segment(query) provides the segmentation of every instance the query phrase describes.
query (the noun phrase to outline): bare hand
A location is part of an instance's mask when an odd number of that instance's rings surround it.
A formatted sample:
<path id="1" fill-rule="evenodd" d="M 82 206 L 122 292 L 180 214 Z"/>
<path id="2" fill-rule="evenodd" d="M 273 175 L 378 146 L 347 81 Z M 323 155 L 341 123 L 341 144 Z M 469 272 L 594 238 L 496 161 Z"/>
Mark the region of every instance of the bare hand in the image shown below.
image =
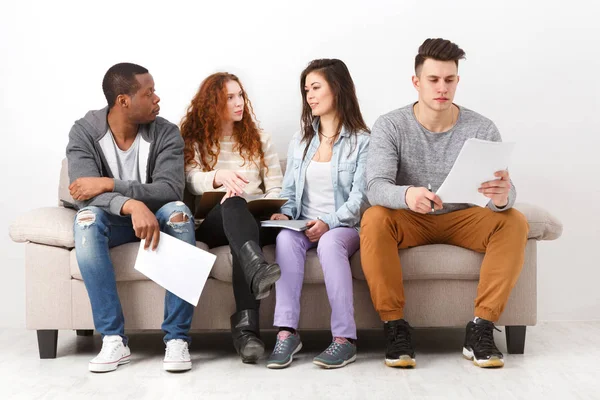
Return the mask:
<path id="1" fill-rule="evenodd" d="M 410 210 L 418 213 L 425 214 L 432 212 L 431 201 L 434 201 L 434 210 L 440 210 L 443 208 L 443 204 L 440 198 L 434 193 L 430 191 L 424 187 L 409 187 L 406 192 L 406 202 Z"/>
<path id="2" fill-rule="evenodd" d="M 217 170 L 214 180 L 214 184 L 215 188 L 223 186 L 234 195 L 240 195 L 244 193 L 244 188 L 249 181 L 242 175 L 234 171 L 228 170 Z"/>
<path id="3" fill-rule="evenodd" d="M 144 249 L 147 250 L 152 245 L 152 250 L 156 250 L 158 246 L 160 237 L 160 226 L 155 216 L 143 202 L 131 199 L 124 203 L 122 210 L 122 213 L 126 215 L 131 215 L 132 222 L 136 237 L 142 240 L 145 240 Z"/>
<path id="4" fill-rule="evenodd" d="M 500 179 L 488 181 L 482 184 L 478 191 L 484 195 L 492 200 L 493 204 L 497 207 L 505 207 L 508 203 L 508 197 L 510 190 L 511 186 L 509 172 L 506 170 L 502 171 L 497 171 L 494 175 Z"/>
<path id="5" fill-rule="evenodd" d="M 275 214 L 273 214 L 270 218 L 270 220 L 289 220 L 288 216 L 283 214 L 277 213 Z"/>
<path id="6" fill-rule="evenodd" d="M 100 177 L 83 177 L 75 180 L 69 187 L 70 193 L 74 200 L 83 201 L 88 200 L 102 193 L 109 192 L 114 189 L 114 180 L 110 178 Z"/>
<path id="7" fill-rule="evenodd" d="M 305 232 L 306 235 L 311 242 L 317 242 L 323 234 L 329 230 L 329 226 L 324 222 L 320 220 L 311 220 L 307 222 L 306 226 L 309 227 Z"/>

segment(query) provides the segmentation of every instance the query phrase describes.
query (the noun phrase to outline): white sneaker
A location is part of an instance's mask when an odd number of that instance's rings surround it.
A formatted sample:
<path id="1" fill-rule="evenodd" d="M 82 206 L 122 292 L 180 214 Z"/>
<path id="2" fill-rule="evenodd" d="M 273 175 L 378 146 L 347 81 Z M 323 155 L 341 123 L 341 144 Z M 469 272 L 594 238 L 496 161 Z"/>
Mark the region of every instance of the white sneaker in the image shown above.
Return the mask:
<path id="1" fill-rule="evenodd" d="M 89 371 L 94 372 L 107 372 L 116 370 L 118 365 L 125 364 L 130 362 L 130 356 L 131 356 L 129 347 L 124 345 L 121 336 L 117 335 L 108 335 L 103 337 L 103 344 L 100 353 L 93 359 L 89 363 Z"/>
<path id="2" fill-rule="evenodd" d="M 189 353 L 187 341 L 180 339 L 172 339 L 167 342 L 165 356 L 163 363 L 163 369 L 167 371 L 183 371 L 190 370 L 192 367 L 191 358 Z"/>

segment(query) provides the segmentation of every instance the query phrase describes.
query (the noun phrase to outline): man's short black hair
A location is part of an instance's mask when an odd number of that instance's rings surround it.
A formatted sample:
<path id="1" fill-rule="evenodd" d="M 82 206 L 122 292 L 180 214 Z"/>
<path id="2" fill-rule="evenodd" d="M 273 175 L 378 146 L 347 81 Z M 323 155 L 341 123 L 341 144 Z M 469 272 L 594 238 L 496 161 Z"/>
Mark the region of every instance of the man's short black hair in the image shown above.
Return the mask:
<path id="1" fill-rule="evenodd" d="M 131 95 L 135 94 L 139 88 L 139 84 L 135 76 L 138 75 L 148 73 L 147 69 L 139 65 L 131 63 L 118 63 L 120 64 L 113 65 L 105 74 L 102 85 L 104 94 L 106 98 L 109 108 L 112 108 L 115 104 L 118 95 L 124 94 Z"/>

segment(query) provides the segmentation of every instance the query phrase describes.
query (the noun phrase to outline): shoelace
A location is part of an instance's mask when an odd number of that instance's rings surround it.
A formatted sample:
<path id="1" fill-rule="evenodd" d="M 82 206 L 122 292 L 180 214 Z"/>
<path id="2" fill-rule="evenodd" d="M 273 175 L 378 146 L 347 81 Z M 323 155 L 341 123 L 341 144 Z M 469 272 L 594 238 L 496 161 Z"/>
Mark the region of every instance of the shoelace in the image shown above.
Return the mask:
<path id="1" fill-rule="evenodd" d="M 345 344 L 349 342 L 346 339 L 342 338 L 336 337 L 325 351 L 325 353 L 330 355 L 334 355 L 335 352 Z"/>
<path id="2" fill-rule="evenodd" d="M 291 332 L 286 331 L 282 331 L 278 333 L 277 338 L 276 344 L 274 348 L 273 353 L 278 354 L 283 353 L 284 348 L 286 339 L 287 339 L 292 335 Z"/>
<path id="3" fill-rule="evenodd" d="M 186 342 L 185 341 L 177 339 L 178 340 L 175 340 L 167 346 L 167 357 L 172 357 L 170 356 L 178 355 L 180 359 L 185 357 Z"/>
<path id="4" fill-rule="evenodd" d="M 116 341 L 106 341 L 108 342 L 103 342 L 103 345 L 100 353 L 98 357 L 104 359 L 112 359 L 115 353 L 119 348 L 120 343 Z"/>
<path id="5" fill-rule="evenodd" d="M 481 351 L 496 354 L 500 353 L 495 344 L 493 337 L 493 331 L 495 330 L 501 332 L 493 323 L 485 324 L 475 324 L 473 329 L 474 331 L 474 337 L 475 341 L 479 344 Z"/>
<path id="6" fill-rule="evenodd" d="M 413 350 L 411 342 L 411 332 L 412 328 L 407 325 L 396 325 L 391 327 L 390 331 L 388 333 L 388 340 L 391 344 L 389 349 L 393 351 L 404 352 L 412 352 Z"/>

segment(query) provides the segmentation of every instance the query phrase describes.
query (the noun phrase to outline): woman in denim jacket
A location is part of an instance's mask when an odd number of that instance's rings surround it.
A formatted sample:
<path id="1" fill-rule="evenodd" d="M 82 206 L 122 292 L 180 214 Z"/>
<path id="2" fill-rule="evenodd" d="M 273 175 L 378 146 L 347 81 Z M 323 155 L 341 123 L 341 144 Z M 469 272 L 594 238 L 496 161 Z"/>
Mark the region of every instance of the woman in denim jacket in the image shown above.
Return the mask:
<path id="1" fill-rule="evenodd" d="M 301 233 L 284 228 L 277 237 L 276 259 L 281 269 L 281 278 L 276 284 L 276 303 L 274 325 L 279 327 L 276 344 L 266 366 L 270 368 L 283 368 L 288 366 L 302 346 L 297 330 L 300 311 L 300 299 L 307 250 L 316 247 L 322 268 L 331 309 L 331 325 L 333 340 L 330 346 L 312 361 L 323 368 L 341 368 L 356 359 L 356 328 L 354 317 L 352 279 L 349 258 L 359 247 L 359 235 L 360 217 L 368 206 L 366 194 L 365 169 L 369 138 L 369 131 L 362 117 L 351 76 L 345 64 L 337 59 L 313 60 L 301 74 L 300 86 L 303 97 L 302 130 L 294 136 L 288 150 L 286 171 L 280 196 L 290 200 L 271 219 L 307 220 L 307 230 Z"/>

